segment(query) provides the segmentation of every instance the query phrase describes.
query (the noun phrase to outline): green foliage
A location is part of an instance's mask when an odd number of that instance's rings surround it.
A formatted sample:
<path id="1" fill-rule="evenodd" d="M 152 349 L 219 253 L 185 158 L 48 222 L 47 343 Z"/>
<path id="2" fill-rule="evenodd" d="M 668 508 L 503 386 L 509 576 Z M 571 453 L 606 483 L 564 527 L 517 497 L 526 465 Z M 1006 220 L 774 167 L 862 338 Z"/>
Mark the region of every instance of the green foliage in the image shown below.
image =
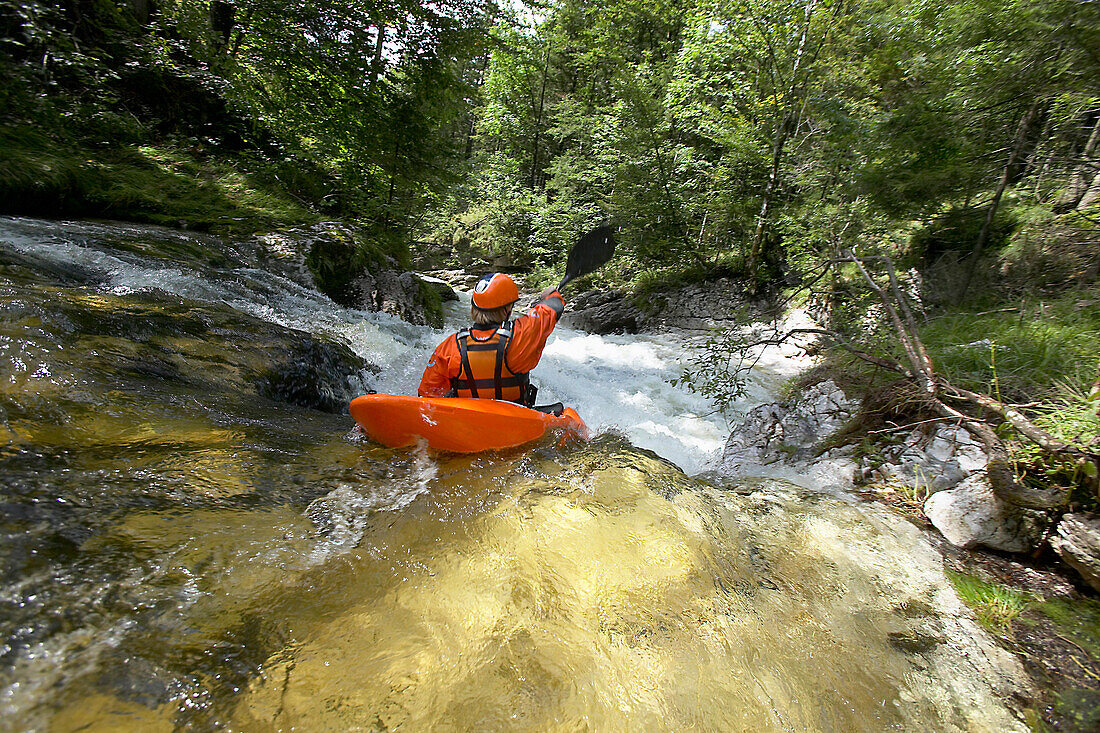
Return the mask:
<path id="1" fill-rule="evenodd" d="M 1094 598 L 1072 599 L 1055 598 L 1036 604 L 1035 608 L 1058 626 L 1060 632 L 1068 637 L 1094 660 L 1100 660 L 1100 601 Z"/>
<path id="2" fill-rule="evenodd" d="M 974 610 L 979 624 L 995 635 L 1008 638 L 1012 637 L 1011 625 L 1036 598 L 1032 595 L 1002 585 L 987 583 L 968 575 L 948 570 L 946 572 L 961 599 Z"/>
<path id="3" fill-rule="evenodd" d="M 1055 396 L 1055 385 L 1061 383 L 1086 392 L 1096 374 L 1097 356 L 1100 352 L 1100 295 L 1094 289 L 1072 290 L 1053 297 L 1037 295 L 1015 302 L 986 301 L 986 309 L 975 313 L 973 306 L 947 312 L 925 324 L 920 332 L 939 373 L 951 382 L 991 394 L 997 392 L 1010 401 L 1026 402 L 1036 398 Z"/>
<path id="4" fill-rule="evenodd" d="M 303 209 L 373 221 L 380 229 L 407 232 L 462 170 L 460 151 L 470 112 L 467 97 L 477 60 L 483 53 L 484 9 L 472 0 L 370 7 L 353 0 L 335 2 L 251 0 L 228 2 L 168 0 L 154 4 L 75 0 L 56 3 L 28 0 L 0 5 L 0 102 L 0 124 L 26 144 L 9 152 L 2 175 L 11 210 L 133 218 L 210 227 L 224 220 L 241 229 L 279 226 L 312 218 Z M 138 160 L 151 150 L 168 151 L 173 160 Z M 25 161 L 40 177 L 20 172 Z M 279 202 L 288 195 L 301 201 Z"/>
<path id="5" fill-rule="evenodd" d="M 1065 443 L 1086 452 L 1095 451 L 1100 429 L 1100 396 L 1093 387 L 1100 365 L 1100 296 L 1095 289 L 1067 291 L 1054 298 L 990 304 L 990 309 L 976 314 L 964 310 L 954 311 L 925 325 L 920 333 L 932 356 L 939 374 L 953 383 L 991 395 L 1006 402 L 1028 403 L 1024 410 L 1038 427 Z M 1029 441 L 1013 434 L 1006 425 L 1002 432 L 1019 476 L 1042 485 L 1081 489 L 1071 499 L 1072 503 L 1092 507 L 1098 498 L 1084 488 L 1096 484 L 1095 463 L 1056 459 Z"/>
<path id="6" fill-rule="evenodd" d="M 1001 207 L 987 249 L 1003 243 L 1006 229 L 1040 204 L 1063 211 L 1077 204 L 1062 194 L 1090 172 L 1087 150 L 1100 106 L 1093 81 L 1100 75 L 1098 6 L 1073 0 L 954 0 L 939 5 L 821 0 L 793 4 L 770 0 L 612 0 L 599 6 L 568 0 L 547 7 L 539 22 L 520 23 L 515 9 L 495 8 L 475 0 L 373 4 L 350 0 L 164 0 L 154 4 L 90 0 L 24 0 L 0 4 L 0 122 L 14 142 L 0 172 L 10 209 L 128 217 L 209 227 L 228 220 L 259 228 L 318 216 L 351 218 L 408 239 L 463 230 L 471 255 L 528 269 L 544 277 L 579 233 L 606 219 L 619 225 L 620 262 L 599 275 L 631 283 L 656 282 L 673 272 L 703 279 L 734 262 L 759 281 L 804 276 L 846 247 L 890 248 L 915 225 L 914 248 L 926 253 L 972 250 L 990 202 Z"/>
<path id="7" fill-rule="evenodd" d="M 1031 409 L 1035 424 L 1058 440 L 1083 451 L 1096 450 L 1100 432 L 1100 391 L 1095 388 L 1085 391 L 1066 384 L 1059 384 L 1057 394 Z M 1074 487 L 1097 486 L 1097 464 L 1090 461 L 1056 460 L 1050 458 L 1034 444 L 1027 442 L 1010 443 L 1012 458 L 1025 465 L 1030 473 L 1037 473 L 1046 484 Z M 1071 497 L 1072 502 L 1092 506 L 1100 497 L 1081 493 L 1079 497 Z"/>
<path id="8" fill-rule="evenodd" d="M 740 329 L 723 331 L 709 336 L 700 344 L 695 344 L 691 356 L 678 377 L 668 381 L 674 386 L 683 386 L 692 392 L 705 396 L 713 402 L 719 412 L 726 414 L 740 397 L 745 396 L 748 385 L 748 368 L 752 363 L 751 353 L 746 347 L 751 339 Z"/>
<path id="9" fill-rule="evenodd" d="M 982 209 L 961 209 L 955 208 L 937 217 L 926 226 L 914 233 L 911 239 L 911 257 L 918 262 L 931 263 L 946 252 L 967 254 L 972 250 L 986 219 L 986 211 Z M 990 250 L 998 249 L 1007 243 L 1017 224 L 1015 219 L 1011 213 L 1000 211 L 992 223 L 986 248 Z"/>

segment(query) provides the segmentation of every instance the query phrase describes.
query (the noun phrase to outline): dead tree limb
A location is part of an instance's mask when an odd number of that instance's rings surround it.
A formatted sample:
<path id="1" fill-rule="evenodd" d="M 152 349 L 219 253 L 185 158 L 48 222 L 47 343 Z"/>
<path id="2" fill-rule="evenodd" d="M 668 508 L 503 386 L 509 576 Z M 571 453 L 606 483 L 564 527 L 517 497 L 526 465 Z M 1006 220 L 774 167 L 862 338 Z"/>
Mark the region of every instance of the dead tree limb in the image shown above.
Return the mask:
<path id="1" fill-rule="evenodd" d="M 1068 503 L 1068 490 L 1035 488 L 1020 481 L 1004 442 L 985 418 L 969 414 L 951 405 L 949 401 L 962 402 L 992 413 L 1008 424 L 1018 433 L 1055 459 L 1091 463 L 1100 467 L 1100 453 L 1068 444 L 1039 427 L 1016 408 L 992 397 L 956 386 L 936 374 L 932 360 L 918 333 L 917 321 L 898 282 L 894 262 L 888 257 L 860 257 L 848 250 L 841 259 L 831 261 L 830 266 L 841 263 L 854 264 L 867 286 L 880 301 L 904 352 L 904 361 L 874 355 L 852 343 L 835 330 L 821 328 L 798 328 L 775 332 L 775 336 L 745 344 L 746 349 L 763 345 L 779 345 L 798 335 L 817 335 L 864 361 L 901 375 L 915 384 L 923 395 L 927 407 L 942 418 L 956 421 L 981 442 L 990 458 L 985 471 L 995 496 L 1014 505 L 1041 510 L 1056 509 Z M 871 261 L 884 264 L 889 284 L 885 288 L 877 282 L 867 266 Z M 1100 378 L 1095 389 L 1100 390 Z"/>

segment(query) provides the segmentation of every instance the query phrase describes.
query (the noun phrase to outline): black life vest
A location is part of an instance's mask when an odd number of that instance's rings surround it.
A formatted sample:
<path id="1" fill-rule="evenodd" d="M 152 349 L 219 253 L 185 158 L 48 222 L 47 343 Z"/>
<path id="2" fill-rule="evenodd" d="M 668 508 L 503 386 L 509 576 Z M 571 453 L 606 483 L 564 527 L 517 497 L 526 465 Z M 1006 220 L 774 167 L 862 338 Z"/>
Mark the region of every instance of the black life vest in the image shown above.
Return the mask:
<path id="1" fill-rule="evenodd" d="M 460 374 L 452 380 L 452 387 L 457 397 L 491 398 L 528 405 L 533 404 L 528 373 L 515 373 L 507 366 L 506 351 L 512 335 L 512 321 L 497 327 L 487 339 L 476 338 L 470 328 L 455 334 L 461 360 Z"/>

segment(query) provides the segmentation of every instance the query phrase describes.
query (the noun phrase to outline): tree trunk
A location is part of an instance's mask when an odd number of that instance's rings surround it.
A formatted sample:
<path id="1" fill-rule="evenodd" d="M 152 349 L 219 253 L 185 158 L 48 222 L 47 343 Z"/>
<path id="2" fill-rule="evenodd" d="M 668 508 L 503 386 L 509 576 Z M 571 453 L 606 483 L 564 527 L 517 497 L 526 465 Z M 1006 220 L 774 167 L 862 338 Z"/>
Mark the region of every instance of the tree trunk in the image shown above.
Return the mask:
<path id="1" fill-rule="evenodd" d="M 1096 122 L 1081 157 L 1081 161 L 1077 164 L 1063 199 L 1059 202 L 1058 209 L 1068 211 L 1077 208 L 1083 208 L 1085 198 L 1097 180 L 1100 169 L 1100 161 L 1095 160 L 1094 156 L 1100 144 L 1100 113 L 1098 113 Z"/>
<path id="2" fill-rule="evenodd" d="M 761 206 L 757 216 L 757 223 L 748 260 L 748 269 L 750 276 L 755 277 L 755 272 L 763 254 L 763 246 L 767 231 L 767 224 L 772 199 L 778 187 L 778 181 L 783 152 L 788 136 L 789 121 L 786 117 L 780 124 L 773 141 L 772 156 L 768 180 L 763 195 Z"/>
<path id="3" fill-rule="evenodd" d="M 775 131 L 772 142 L 772 156 L 768 179 L 757 218 L 757 225 L 750 250 L 747 266 L 750 277 L 756 279 L 756 271 L 764 253 L 764 245 L 772 200 L 779 186 L 779 175 L 786 142 L 798 127 L 800 97 L 799 86 L 799 74 L 817 0 L 812 0 L 806 6 L 804 23 L 797 47 L 789 81 L 785 94 L 787 108 Z"/>
<path id="4" fill-rule="evenodd" d="M 132 0 L 131 3 L 135 17 L 139 24 L 144 25 L 148 24 L 153 11 L 153 0 Z"/>
<path id="5" fill-rule="evenodd" d="M 536 116 L 535 121 L 534 138 L 532 150 L 532 159 L 530 177 L 530 187 L 532 190 L 536 189 L 538 168 L 540 135 L 544 106 L 547 83 L 550 52 L 549 44 L 547 44 L 541 83 L 541 87 Z"/>
<path id="6" fill-rule="evenodd" d="M 380 75 L 383 67 L 383 59 L 384 45 L 386 32 L 384 23 L 377 24 L 377 36 L 375 44 L 374 56 L 371 63 L 369 75 L 369 86 L 373 87 Z"/>
<path id="7" fill-rule="evenodd" d="M 977 263 L 987 243 L 990 231 L 1002 197 L 1012 179 L 1014 169 L 1021 161 L 1028 138 L 1028 134 L 1039 112 L 1043 99 L 1036 99 L 1021 118 L 1018 124 L 1012 148 L 991 202 L 977 240 L 972 251 L 964 280 L 957 297 L 961 299 L 970 287 Z"/>

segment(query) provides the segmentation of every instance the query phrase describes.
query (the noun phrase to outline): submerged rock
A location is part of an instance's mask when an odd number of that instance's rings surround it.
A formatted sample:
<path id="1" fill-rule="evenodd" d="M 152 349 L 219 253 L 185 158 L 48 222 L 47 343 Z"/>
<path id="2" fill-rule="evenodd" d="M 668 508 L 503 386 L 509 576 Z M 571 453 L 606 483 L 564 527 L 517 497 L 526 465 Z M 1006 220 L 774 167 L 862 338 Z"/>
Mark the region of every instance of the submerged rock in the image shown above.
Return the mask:
<path id="1" fill-rule="evenodd" d="M 301 334 L 297 340 L 288 335 L 273 364 L 256 382 L 258 392 L 267 398 L 335 414 L 346 414 L 348 402 L 362 392 L 363 386 L 351 378 L 367 370 L 378 374 L 379 369 L 355 355 L 346 345 L 317 338 L 308 334 Z"/>
<path id="2" fill-rule="evenodd" d="M 448 467 L 429 479 L 430 511 L 420 502 L 372 523 L 361 547 L 348 550 L 279 603 L 277 615 L 299 638 L 275 643 L 232 701 L 227 727 L 255 730 L 276 721 L 286 728 L 515 730 L 849 730 L 1026 731 L 1002 701 L 1029 688 L 1018 662 L 976 625 L 945 578 L 939 557 L 913 525 L 884 511 L 805 491 L 783 481 L 759 481 L 724 490 L 689 477 L 663 461 L 605 436 L 576 451 L 529 453 L 526 457 Z M 329 501 L 325 525 L 364 520 L 361 502 Z M 492 486 L 491 500 L 469 486 Z M 370 675 L 347 674 L 368 663 Z"/>

